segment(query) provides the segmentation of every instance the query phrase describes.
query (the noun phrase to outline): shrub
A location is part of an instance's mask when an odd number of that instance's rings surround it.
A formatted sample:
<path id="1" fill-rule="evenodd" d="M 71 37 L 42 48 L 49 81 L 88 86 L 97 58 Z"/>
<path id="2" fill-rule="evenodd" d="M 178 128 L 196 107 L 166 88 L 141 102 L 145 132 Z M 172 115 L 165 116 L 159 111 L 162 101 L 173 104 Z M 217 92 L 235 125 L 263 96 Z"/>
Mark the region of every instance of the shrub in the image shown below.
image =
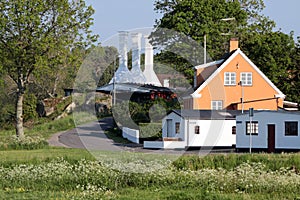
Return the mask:
<path id="1" fill-rule="evenodd" d="M 146 139 L 153 138 L 161 138 L 162 136 L 162 127 L 161 123 L 142 123 L 144 124 L 140 124 L 140 138 Z"/>
<path id="2" fill-rule="evenodd" d="M 0 149 L 4 150 L 11 149 L 19 150 L 22 149 L 31 150 L 36 149 L 40 149 L 45 147 L 49 145 L 48 144 L 47 142 L 44 138 L 37 136 L 25 136 L 24 138 L 20 138 L 16 136 L 10 136 L 6 141 L 2 142 L 0 142 Z"/>
<path id="3" fill-rule="evenodd" d="M 24 115 L 24 120 L 25 122 L 29 120 L 34 119 L 38 117 L 38 115 L 36 111 L 37 104 L 37 100 L 36 96 L 32 93 L 25 93 L 24 102 L 23 111 Z"/>

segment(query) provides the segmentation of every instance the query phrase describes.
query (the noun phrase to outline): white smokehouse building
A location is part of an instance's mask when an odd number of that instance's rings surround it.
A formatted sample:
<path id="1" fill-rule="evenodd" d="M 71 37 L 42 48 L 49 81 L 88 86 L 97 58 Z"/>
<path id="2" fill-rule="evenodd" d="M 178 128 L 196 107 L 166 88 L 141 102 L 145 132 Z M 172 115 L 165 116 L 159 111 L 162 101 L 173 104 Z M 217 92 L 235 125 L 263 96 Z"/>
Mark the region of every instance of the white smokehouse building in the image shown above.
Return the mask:
<path id="1" fill-rule="evenodd" d="M 235 119 L 236 115 L 242 112 L 235 110 L 229 110 L 225 111 L 219 110 L 173 110 L 162 120 L 162 141 L 144 141 L 144 148 L 178 149 L 193 147 L 203 147 L 226 148 L 232 148 L 236 143 L 236 121 Z"/>
<path id="2" fill-rule="evenodd" d="M 243 114 L 236 117 L 236 147 L 238 151 L 250 151 L 250 142 L 251 144 L 251 149 L 255 151 L 261 151 L 261 150 L 269 152 L 288 151 L 296 151 L 300 150 L 300 137 L 299 133 L 300 127 L 300 112 L 294 111 L 254 111 L 254 115 L 252 118 L 252 126 L 250 126 L 250 118 L 248 113 Z M 250 131 L 251 133 L 251 143 L 250 140 Z"/>

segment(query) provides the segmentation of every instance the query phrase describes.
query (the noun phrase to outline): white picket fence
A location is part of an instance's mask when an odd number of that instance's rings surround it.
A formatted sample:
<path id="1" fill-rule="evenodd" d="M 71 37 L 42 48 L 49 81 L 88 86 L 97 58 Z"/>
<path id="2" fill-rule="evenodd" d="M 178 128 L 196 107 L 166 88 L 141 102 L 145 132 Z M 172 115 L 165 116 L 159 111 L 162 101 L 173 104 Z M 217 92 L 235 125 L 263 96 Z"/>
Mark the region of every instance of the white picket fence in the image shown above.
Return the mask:
<path id="1" fill-rule="evenodd" d="M 122 134 L 123 138 L 125 138 L 134 143 L 137 143 L 138 145 L 139 141 L 139 130 L 132 129 L 125 127 L 123 127 L 122 130 Z"/>

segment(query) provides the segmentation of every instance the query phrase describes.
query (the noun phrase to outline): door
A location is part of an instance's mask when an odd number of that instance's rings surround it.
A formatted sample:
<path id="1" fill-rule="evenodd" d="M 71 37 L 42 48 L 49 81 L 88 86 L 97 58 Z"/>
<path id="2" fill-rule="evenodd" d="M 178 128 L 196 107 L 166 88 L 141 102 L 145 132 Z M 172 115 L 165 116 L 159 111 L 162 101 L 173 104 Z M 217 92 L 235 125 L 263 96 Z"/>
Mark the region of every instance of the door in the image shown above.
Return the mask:
<path id="1" fill-rule="evenodd" d="M 167 119 L 167 137 L 171 137 L 172 135 L 172 120 L 171 119 Z"/>
<path id="2" fill-rule="evenodd" d="M 275 152 L 275 125 L 273 124 L 268 124 L 268 153 L 272 153 Z"/>

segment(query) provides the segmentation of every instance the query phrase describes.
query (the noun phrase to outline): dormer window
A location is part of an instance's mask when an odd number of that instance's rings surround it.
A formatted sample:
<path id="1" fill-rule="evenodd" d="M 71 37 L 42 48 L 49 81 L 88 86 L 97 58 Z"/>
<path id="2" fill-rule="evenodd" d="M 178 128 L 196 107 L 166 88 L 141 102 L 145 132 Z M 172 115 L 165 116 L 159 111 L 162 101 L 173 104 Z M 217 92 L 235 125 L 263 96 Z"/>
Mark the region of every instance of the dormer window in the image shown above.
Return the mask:
<path id="1" fill-rule="evenodd" d="M 243 72 L 242 74 L 241 72 L 241 82 L 243 86 L 252 86 L 252 73 L 250 72 L 246 72 L 248 73 Z"/>
<path id="2" fill-rule="evenodd" d="M 224 85 L 227 86 L 231 86 L 236 85 L 236 73 L 234 72 L 225 72 L 224 75 Z"/>

